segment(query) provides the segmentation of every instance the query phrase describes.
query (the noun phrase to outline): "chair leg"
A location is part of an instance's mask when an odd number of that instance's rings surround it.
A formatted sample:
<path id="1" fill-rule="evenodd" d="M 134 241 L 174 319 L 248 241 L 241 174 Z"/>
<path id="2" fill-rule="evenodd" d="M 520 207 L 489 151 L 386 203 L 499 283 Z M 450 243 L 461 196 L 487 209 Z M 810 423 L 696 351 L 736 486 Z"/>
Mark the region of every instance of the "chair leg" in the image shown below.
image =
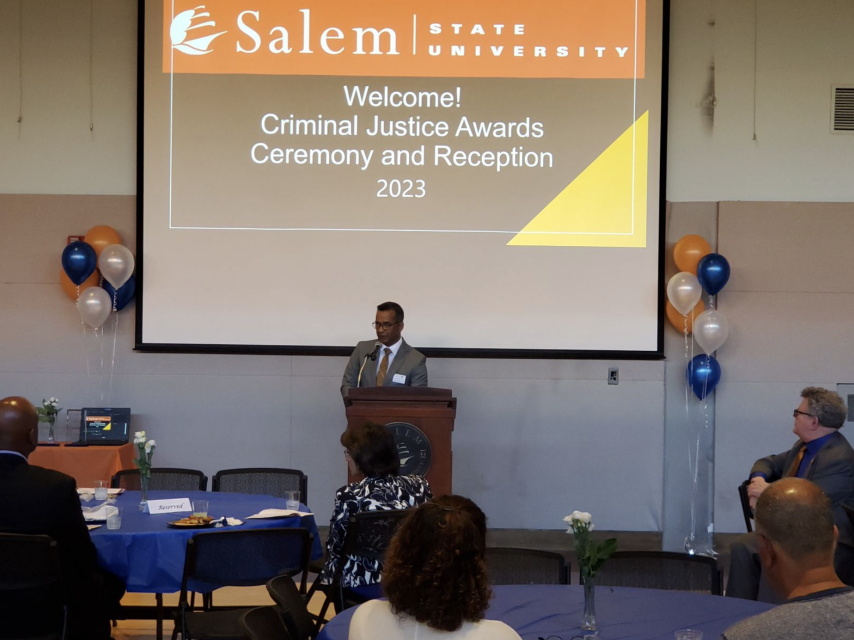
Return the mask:
<path id="1" fill-rule="evenodd" d="M 163 593 L 155 593 L 157 614 L 156 617 L 156 640 L 163 640 L 163 620 L 164 616 L 163 597 Z"/>

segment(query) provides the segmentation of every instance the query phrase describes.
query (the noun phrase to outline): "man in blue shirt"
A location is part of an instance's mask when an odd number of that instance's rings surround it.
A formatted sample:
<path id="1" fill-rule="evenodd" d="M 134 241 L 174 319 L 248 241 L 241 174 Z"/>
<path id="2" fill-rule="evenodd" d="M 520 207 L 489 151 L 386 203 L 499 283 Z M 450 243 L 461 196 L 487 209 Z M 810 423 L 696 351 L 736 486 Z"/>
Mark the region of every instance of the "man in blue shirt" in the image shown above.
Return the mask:
<path id="1" fill-rule="evenodd" d="M 794 433 L 800 438 L 789 451 L 763 458 L 757 461 L 751 470 L 748 494 L 752 508 L 759 497 L 771 483 L 786 477 L 804 478 L 818 485 L 830 499 L 836 525 L 839 531 L 839 541 L 835 555 L 836 571 L 846 584 L 854 584 L 854 531 L 842 505 L 854 501 L 854 450 L 838 430 L 845 423 L 847 412 L 843 400 L 837 393 L 816 387 L 808 387 L 801 392 L 801 404 L 794 411 Z M 781 602 L 780 595 L 774 592 L 762 578 L 756 534 L 743 535 L 733 542 L 727 592 L 728 596 L 772 602 Z"/>

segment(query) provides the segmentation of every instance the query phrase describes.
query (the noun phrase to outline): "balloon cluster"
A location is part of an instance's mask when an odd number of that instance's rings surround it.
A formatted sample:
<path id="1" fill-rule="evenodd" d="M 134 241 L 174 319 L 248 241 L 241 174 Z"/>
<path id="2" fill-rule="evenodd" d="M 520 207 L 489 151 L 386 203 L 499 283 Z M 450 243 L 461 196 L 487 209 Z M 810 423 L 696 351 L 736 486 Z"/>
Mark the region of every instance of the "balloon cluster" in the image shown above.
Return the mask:
<path id="1" fill-rule="evenodd" d="M 729 324 L 725 315 L 717 309 L 704 310 L 702 295 L 703 288 L 712 296 L 717 295 L 727 283 L 730 275 L 730 264 L 722 255 L 712 252 L 709 243 L 699 235 L 686 235 L 677 242 L 674 248 L 674 260 L 680 271 L 671 278 L 667 286 L 667 298 L 666 315 L 673 326 L 687 336 L 690 332 L 706 355 L 697 355 L 688 363 L 687 374 L 688 383 L 697 397 L 702 400 L 715 389 L 721 377 L 721 366 L 712 354 L 724 344 L 729 334 Z"/>
<path id="2" fill-rule="evenodd" d="M 103 225 L 94 227 L 85 234 L 85 241 L 75 241 L 66 246 L 62 254 L 62 270 L 60 277 L 63 289 L 68 296 L 77 301 L 80 315 L 85 323 L 96 329 L 102 326 L 112 312 L 122 310 L 135 296 L 135 280 L 133 274 L 135 263 L 132 253 L 122 244 L 119 234 L 111 227 Z"/>

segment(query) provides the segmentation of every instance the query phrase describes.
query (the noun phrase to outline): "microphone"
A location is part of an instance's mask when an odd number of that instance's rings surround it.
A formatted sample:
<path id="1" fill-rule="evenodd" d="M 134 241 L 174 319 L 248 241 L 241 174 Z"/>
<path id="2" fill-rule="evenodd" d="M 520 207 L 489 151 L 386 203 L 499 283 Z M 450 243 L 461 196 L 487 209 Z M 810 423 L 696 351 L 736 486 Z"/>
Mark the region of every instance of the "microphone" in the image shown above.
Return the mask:
<path id="1" fill-rule="evenodd" d="M 356 388 L 360 387 L 360 384 L 362 373 L 368 360 L 376 361 L 377 354 L 383 343 L 377 342 L 372 352 L 366 355 L 359 371 Z"/>

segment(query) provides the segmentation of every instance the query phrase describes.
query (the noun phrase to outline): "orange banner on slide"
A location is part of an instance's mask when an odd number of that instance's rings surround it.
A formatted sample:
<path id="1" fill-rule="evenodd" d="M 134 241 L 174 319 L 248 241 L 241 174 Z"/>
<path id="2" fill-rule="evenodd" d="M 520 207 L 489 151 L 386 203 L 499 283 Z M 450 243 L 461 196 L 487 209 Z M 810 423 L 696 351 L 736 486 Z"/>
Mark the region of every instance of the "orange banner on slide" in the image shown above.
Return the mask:
<path id="1" fill-rule="evenodd" d="M 163 72 L 196 74 L 234 74 L 440 77 L 571 78 L 644 78 L 646 0 L 442 0 L 164 0 Z"/>

